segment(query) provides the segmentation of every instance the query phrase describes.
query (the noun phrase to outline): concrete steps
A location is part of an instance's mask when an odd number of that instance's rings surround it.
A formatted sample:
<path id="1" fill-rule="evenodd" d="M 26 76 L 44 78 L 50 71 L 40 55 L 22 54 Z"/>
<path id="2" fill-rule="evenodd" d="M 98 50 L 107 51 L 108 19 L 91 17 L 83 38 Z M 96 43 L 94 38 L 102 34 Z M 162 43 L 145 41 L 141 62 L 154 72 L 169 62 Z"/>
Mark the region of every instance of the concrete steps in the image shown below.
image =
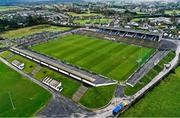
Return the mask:
<path id="1" fill-rule="evenodd" d="M 14 55 L 13 53 L 9 55 L 6 59 L 7 61 L 11 59 Z"/>
<path id="2" fill-rule="evenodd" d="M 85 94 L 88 89 L 88 87 L 87 87 L 82 84 L 73 96 L 72 99 L 73 101 L 78 102 L 79 102 L 79 101 L 84 94 Z"/>
<path id="3" fill-rule="evenodd" d="M 33 70 L 31 74 L 34 75 L 35 75 L 40 71 L 42 67 L 40 65 L 36 65 L 38 66 Z"/>

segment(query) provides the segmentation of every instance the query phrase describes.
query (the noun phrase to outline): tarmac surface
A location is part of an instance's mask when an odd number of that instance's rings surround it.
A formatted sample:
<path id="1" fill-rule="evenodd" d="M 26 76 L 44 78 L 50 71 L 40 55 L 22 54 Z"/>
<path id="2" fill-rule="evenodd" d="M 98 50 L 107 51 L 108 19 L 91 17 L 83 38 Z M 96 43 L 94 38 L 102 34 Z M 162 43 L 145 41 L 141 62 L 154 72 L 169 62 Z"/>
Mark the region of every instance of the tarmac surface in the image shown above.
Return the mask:
<path id="1" fill-rule="evenodd" d="M 69 116 L 78 117 L 82 117 L 89 116 L 87 117 L 94 116 L 95 114 L 95 113 L 83 108 L 76 103 L 75 103 L 69 99 L 62 96 L 57 93 L 55 96 L 55 99 L 54 99 L 49 103 L 47 107 L 40 112 L 39 112 L 37 116 L 44 117 L 71 117 Z"/>
<path id="2" fill-rule="evenodd" d="M 122 85 L 118 85 L 115 93 L 115 97 L 121 97 L 119 98 L 125 97 L 124 91 L 124 87 L 126 86 Z"/>

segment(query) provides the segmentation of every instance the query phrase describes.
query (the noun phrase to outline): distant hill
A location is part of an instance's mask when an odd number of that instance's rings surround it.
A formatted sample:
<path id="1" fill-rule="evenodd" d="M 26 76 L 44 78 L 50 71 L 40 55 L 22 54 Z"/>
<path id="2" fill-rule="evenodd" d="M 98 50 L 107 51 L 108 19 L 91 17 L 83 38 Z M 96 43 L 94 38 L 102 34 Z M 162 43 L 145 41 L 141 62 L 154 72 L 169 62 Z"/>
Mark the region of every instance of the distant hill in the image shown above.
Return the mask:
<path id="1" fill-rule="evenodd" d="M 171 2 L 176 2 L 180 1 L 180 0 L 84 0 L 82 1 L 91 2 L 108 2 L 112 1 L 117 2 L 149 2 L 158 1 Z"/>
<path id="2" fill-rule="evenodd" d="M 38 4 L 43 3 L 72 3 L 77 2 L 75 3 L 80 2 L 82 2 L 82 0 L 0 0 L 0 4 L 1 6 L 4 5 L 8 5 L 8 6 L 12 5 L 27 4 L 37 4 L 40 3 Z"/>

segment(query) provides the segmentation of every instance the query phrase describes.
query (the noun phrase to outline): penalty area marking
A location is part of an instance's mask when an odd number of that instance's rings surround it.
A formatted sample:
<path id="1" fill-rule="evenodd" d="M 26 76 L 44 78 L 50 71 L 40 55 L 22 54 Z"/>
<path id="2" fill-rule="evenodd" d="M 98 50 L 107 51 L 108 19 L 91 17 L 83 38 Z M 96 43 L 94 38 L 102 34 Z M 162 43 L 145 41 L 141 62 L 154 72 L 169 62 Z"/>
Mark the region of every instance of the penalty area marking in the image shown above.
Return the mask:
<path id="1" fill-rule="evenodd" d="M 11 103 L 13 110 L 15 110 L 15 107 L 13 102 L 12 99 L 10 92 L 8 92 L 8 93 Z"/>

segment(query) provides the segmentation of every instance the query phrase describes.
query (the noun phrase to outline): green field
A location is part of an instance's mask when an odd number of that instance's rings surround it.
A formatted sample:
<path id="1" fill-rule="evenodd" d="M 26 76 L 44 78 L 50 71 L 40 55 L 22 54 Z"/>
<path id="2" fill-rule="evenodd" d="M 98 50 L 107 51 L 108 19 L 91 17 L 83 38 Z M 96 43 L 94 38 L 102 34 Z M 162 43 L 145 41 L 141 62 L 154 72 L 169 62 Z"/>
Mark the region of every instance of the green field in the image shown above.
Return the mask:
<path id="1" fill-rule="evenodd" d="M 23 57 L 18 55 L 15 55 L 7 61 L 9 62 L 10 62 L 10 63 L 15 60 L 17 60 L 25 64 L 25 68 L 23 70 L 25 73 L 30 74 L 31 74 L 31 73 L 33 70 L 34 69 L 38 66 L 37 65 L 36 63 L 29 60 Z M 13 54 L 13 53 L 9 51 L 4 51 L 6 52 L 3 52 L 0 56 L 4 58 L 5 59 L 6 59 L 10 56 L 9 55 Z"/>
<path id="2" fill-rule="evenodd" d="M 179 113 L 180 107 L 180 101 L 179 103 L 180 97 L 180 85 L 179 87 L 180 79 L 180 67 L 178 67 L 175 71 L 175 73 L 170 74 L 170 75 L 160 82 L 160 84 L 153 89 L 153 90 L 146 94 L 144 98 L 139 101 L 132 107 L 123 114 L 122 116 L 127 117 L 176 117 L 180 116 L 180 111 Z"/>
<path id="3" fill-rule="evenodd" d="M 143 15 L 148 14 L 147 12 L 135 12 L 139 15 Z"/>
<path id="4" fill-rule="evenodd" d="M 26 78 L 22 76 L 15 71 L 11 69 L 1 62 L 0 63 L 0 107 L 0 117 L 15 117 L 22 116 L 26 117 L 35 115 L 43 106 L 47 104 L 47 103 L 50 99 L 52 95 L 48 92 L 39 86 L 35 84 Z"/>
<path id="5" fill-rule="evenodd" d="M 73 12 L 68 12 L 68 14 L 74 17 L 82 17 L 93 16 L 97 16 L 101 14 L 91 13 L 86 13 L 80 14 Z"/>
<path id="6" fill-rule="evenodd" d="M 84 95 L 80 101 L 80 105 L 81 104 L 86 107 L 91 108 L 97 108 L 102 107 L 107 104 L 109 103 L 109 102 L 112 98 L 113 97 L 116 86 L 114 85 L 110 86 L 98 87 L 97 88 L 93 87 L 89 89 L 88 90 L 85 95 Z M 69 98 L 72 98 L 74 94 L 78 89 L 80 87 L 81 83 L 75 80 L 64 76 L 59 73 L 47 68 L 43 66 L 41 67 L 43 67 L 38 73 L 34 75 L 34 78 L 41 81 L 43 79 L 47 76 L 49 76 L 56 80 L 61 82 L 63 86 L 64 90 L 60 93 L 65 96 Z M 31 74 L 31 73 L 37 66 L 38 65 L 34 62 L 23 57 L 19 55 L 15 55 L 7 61 L 11 62 L 16 59 L 24 63 L 25 64 L 25 68 L 22 70 L 26 73 Z M 13 53 L 9 51 L 6 51 L 0 55 L 2 57 L 5 59 L 7 59 L 7 57 Z M 92 104 L 93 103 L 95 104 Z"/>
<path id="7" fill-rule="evenodd" d="M 112 19 L 103 18 L 101 19 L 97 19 L 83 20 L 75 20 L 74 23 L 78 23 L 82 25 L 89 24 L 108 24 L 113 21 L 112 20 Z"/>
<path id="8" fill-rule="evenodd" d="M 15 6 L 0 6 L 0 12 L 7 11 L 14 10 L 23 9 L 21 7 Z"/>
<path id="9" fill-rule="evenodd" d="M 35 26 L 22 28 L 15 30 L 8 31 L 1 34 L 0 35 L 1 37 L 13 39 L 11 38 L 20 38 L 24 36 L 33 35 L 31 34 L 39 33 L 47 31 L 63 31 L 72 29 L 69 27 L 62 27 L 47 25 L 39 25 Z"/>
<path id="10" fill-rule="evenodd" d="M 29 60 L 21 56 L 17 55 L 14 56 L 8 61 L 11 62 L 14 60 L 17 60 L 25 64 L 25 68 L 23 70 L 25 73 L 30 74 L 37 66 L 37 64 L 36 63 Z"/>
<path id="11" fill-rule="evenodd" d="M 151 49 L 140 47 L 133 45 L 128 45 L 114 42 L 106 40 L 100 40 L 96 38 L 92 37 L 85 36 L 79 35 L 69 35 L 67 36 L 58 38 L 57 40 L 50 41 L 47 43 L 45 43 L 31 47 L 31 49 L 32 49 L 39 52 L 65 61 L 70 63 L 81 67 L 92 71 L 103 75 L 116 80 L 125 80 L 137 69 L 139 64 L 145 61 L 154 51 L 154 49 Z"/>
<path id="12" fill-rule="evenodd" d="M 80 101 L 80 105 L 81 104 L 86 107 L 91 108 L 97 108 L 102 107 L 107 104 L 109 103 L 112 98 L 113 97 L 116 86 L 114 85 L 110 86 L 98 87 L 97 88 L 93 87 L 89 89 L 88 90 L 85 94 Z M 40 81 L 46 77 L 47 76 L 49 76 L 56 80 L 61 82 L 64 88 L 61 94 L 69 98 L 72 98 L 74 94 L 79 88 L 81 84 L 81 83 L 75 80 L 64 76 L 59 73 L 47 68 L 43 66 L 42 66 L 43 68 L 36 74 L 33 77 Z M 37 66 L 38 65 L 34 62 L 27 59 L 23 57 L 18 55 L 15 55 L 7 61 L 11 63 L 14 59 L 18 60 L 24 63 L 25 64 L 25 68 L 23 70 L 25 73 L 30 74 Z M 2 57 L 5 59 L 6 59 L 13 53 L 9 51 L 6 51 L 0 55 Z"/>
<path id="13" fill-rule="evenodd" d="M 88 90 L 85 94 L 80 100 L 80 103 L 84 106 L 89 108 L 93 108 L 93 109 L 102 107 L 108 104 L 111 100 L 114 94 L 116 87 L 116 85 L 112 85 L 110 86 L 95 87 L 88 89 Z"/>
<path id="14" fill-rule="evenodd" d="M 180 14 L 180 10 L 165 10 L 165 14 L 172 15 L 174 15 L 174 12 L 176 14 Z"/>
<path id="15" fill-rule="evenodd" d="M 10 51 L 4 51 L 6 52 L 2 52 L 0 55 L 1 57 L 5 59 L 9 57 L 8 56 L 12 54 L 12 52 Z"/>
<path id="16" fill-rule="evenodd" d="M 59 73 L 45 67 L 43 67 L 35 76 L 36 79 L 41 80 L 45 78 L 47 76 L 49 76 L 56 80 L 61 82 L 62 83 L 63 91 L 61 93 L 65 96 L 71 98 L 72 98 L 73 94 L 77 91 L 80 86 L 81 83 L 75 80 L 64 76 Z"/>
<path id="17" fill-rule="evenodd" d="M 137 22 L 141 21 L 142 20 L 144 19 L 142 18 L 133 18 L 132 21 Z"/>
<path id="18" fill-rule="evenodd" d="M 39 72 L 34 75 L 34 79 L 35 78 L 41 81 L 43 79 L 47 76 L 49 76 L 56 80 L 61 82 L 63 86 L 64 90 L 63 88 L 62 94 L 67 97 L 71 98 L 73 95 L 77 90 L 80 86 L 80 82 L 74 80 L 66 77 L 57 72 L 54 71 L 43 66 L 42 67 L 42 68 Z M 25 64 L 25 69 L 24 67 L 23 72 L 28 73 L 26 74 L 31 74 L 33 70 L 37 68 L 38 64 L 37 63 L 30 60 L 19 55 L 15 55 L 7 61 L 9 62 L 11 63 L 13 60 L 17 60 Z M 2 52 L 1 57 L 4 57 L 2 58 L 7 59 L 7 57 L 11 54 L 13 53 L 9 51 L 7 51 L 3 53 Z"/>
<path id="19" fill-rule="evenodd" d="M 113 86 L 96 87 L 98 88 L 93 87 L 88 89 L 88 90 L 82 98 L 81 97 L 80 104 L 91 109 L 92 108 L 99 108 L 104 106 L 108 104 L 112 98 L 114 94 L 116 86 L 117 85 L 111 85 Z M 64 88 L 61 94 L 69 98 L 72 98 L 75 93 L 79 88 L 81 84 L 81 83 L 75 80 L 64 76 L 57 72 L 42 66 L 43 68 L 36 74 L 33 77 L 40 81 L 46 77 L 47 76 L 49 76 L 56 80 L 61 82 Z M 26 73 L 31 74 L 32 70 L 36 68 L 37 66 L 38 65 L 34 62 L 27 59 L 23 57 L 18 55 L 14 55 L 11 59 L 7 60 L 11 63 L 15 59 L 25 63 L 25 68 L 22 70 Z M 7 57 L 13 53 L 9 51 L 6 51 L 0 55 L 2 57 L 5 59 L 7 59 Z"/>

